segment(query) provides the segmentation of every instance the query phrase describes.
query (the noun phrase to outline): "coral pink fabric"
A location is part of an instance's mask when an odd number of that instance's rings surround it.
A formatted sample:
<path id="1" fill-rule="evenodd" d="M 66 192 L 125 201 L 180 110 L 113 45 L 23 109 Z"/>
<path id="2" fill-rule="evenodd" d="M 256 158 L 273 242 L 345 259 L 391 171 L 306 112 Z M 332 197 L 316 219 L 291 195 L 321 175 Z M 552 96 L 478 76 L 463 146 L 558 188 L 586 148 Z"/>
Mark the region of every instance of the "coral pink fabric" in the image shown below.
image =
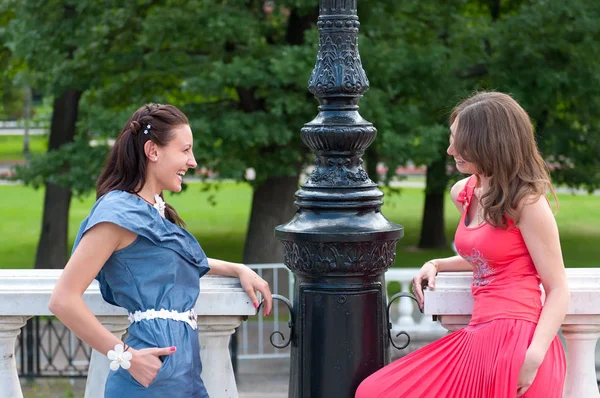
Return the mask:
<path id="1" fill-rule="evenodd" d="M 356 392 L 356 398 L 516 398 L 518 376 L 527 349 L 532 339 L 542 306 L 541 299 L 540 280 L 519 229 L 509 219 L 509 229 L 494 228 L 488 224 L 467 229 L 465 219 L 476 182 L 474 175 L 468 181 L 465 188 L 457 197 L 464 207 L 455 238 L 456 250 L 474 266 L 474 277 L 472 288 L 474 299 L 473 315 L 469 326 L 446 336 L 400 359 L 378 371 L 363 381 Z M 557 335 L 553 341 L 531 387 L 523 398 L 561 398 L 566 370 L 564 350 Z"/>
<path id="2" fill-rule="evenodd" d="M 466 228 L 466 217 L 477 179 L 473 176 L 468 181 L 464 189 L 458 196 L 457 201 L 463 203 L 464 210 L 455 235 L 455 245 L 459 254 L 473 265 L 473 272 L 474 278 L 472 286 L 474 305 L 471 324 L 476 324 L 502 318 L 520 319 L 532 321 L 537 323 L 542 307 L 541 299 L 540 280 L 530 255 L 520 231 L 509 218 L 509 229 L 495 228 L 486 223 L 476 227 Z"/>

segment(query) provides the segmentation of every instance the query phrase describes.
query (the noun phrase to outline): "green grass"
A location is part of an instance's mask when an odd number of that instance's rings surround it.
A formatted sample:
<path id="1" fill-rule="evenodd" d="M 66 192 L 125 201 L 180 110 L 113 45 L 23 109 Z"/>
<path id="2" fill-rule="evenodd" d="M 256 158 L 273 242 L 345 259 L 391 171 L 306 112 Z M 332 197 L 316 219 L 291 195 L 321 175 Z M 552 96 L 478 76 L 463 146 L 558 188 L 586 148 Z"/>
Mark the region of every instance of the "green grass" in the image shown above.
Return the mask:
<path id="1" fill-rule="evenodd" d="M 187 191 L 180 195 L 166 194 L 166 200 L 177 208 L 180 214 L 187 223 L 189 229 L 198 239 L 209 256 L 232 261 L 241 261 L 251 202 L 251 189 L 247 184 L 223 183 L 217 193 L 201 192 L 202 184 L 190 184 Z M 43 191 L 21 186 L 0 186 L 2 205 L 0 209 L 0 237 L 0 268 L 31 268 L 34 262 L 36 246 L 40 231 L 43 197 Z M 577 196 L 564 194 L 559 196 L 560 208 L 557 217 L 565 262 L 568 267 L 595 267 L 600 254 L 600 217 L 597 210 L 600 200 L 599 196 Z M 450 250 L 430 250 L 424 251 L 415 249 L 418 242 L 424 194 L 422 189 L 403 188 L 399 195 L 387 196 L 382 211 L 389 220 L 404 225 L 405 235 L 398 245 L 396 266 L 417 267 L 428 259 L 453 254 Z M 80 223 L 88 213 L 94 201 L 91 195 L 83 200 L 73 199 L 71 207 L 69 229 L 69 239 L 72 244 Z M 459 215 L 447 196 L 445 221 L 448 241 L 451 242 Z M 216 206 L 209 205 L 208 197 L 215 194 Z"/>
<path id="2" fill-rule="evenodd" d="M 16 162 L 24 160 L 23 147 L 23 135 L 0 135 L 0 162 Z M 47 135 L 30 135 L 30 153 L 44 153 L 47 149 Z"/>

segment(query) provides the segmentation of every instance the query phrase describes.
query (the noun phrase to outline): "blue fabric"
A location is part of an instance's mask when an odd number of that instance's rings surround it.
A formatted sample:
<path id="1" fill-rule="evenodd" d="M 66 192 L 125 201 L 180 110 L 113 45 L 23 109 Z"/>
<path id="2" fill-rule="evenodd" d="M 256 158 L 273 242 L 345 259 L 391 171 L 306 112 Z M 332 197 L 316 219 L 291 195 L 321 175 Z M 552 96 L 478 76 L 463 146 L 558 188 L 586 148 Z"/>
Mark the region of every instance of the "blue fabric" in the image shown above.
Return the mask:
<path id="1" fill-rule="evenodd" d="M 111 191 L 97 201 L 80 227 L 73 250 L 77 247 L 83 235 L 95 225 L 105 222 L 113 223 L 139 235 L 132 244 L 113 253 L 97 276 L 103 298 L 110 303 L 124 308 L 131 312 L 152 309 L 176 310 L 182 312 L 193 308 L 199 294 L 199 278 L 209 270 L 207 258 L 196 239 L 184 229 L 161 217 L 157 210 L 139 197 L 122 191 Z M 154 319 L 133 323 L 129 328 L 126 344 L 136 349 L 152 347 L 178 347 L 174 354 L 161 358 L 163 364 L 154 382 L 147 388 L 138 383 L 126 370 L 111 371 L 106 382 L 105 397 L 147 398 L 151 397 L 162 398 L 170 396 L 208 398 L 201 376 L 200 349 L 197 332 L 186 323 L 168 319 Z"/>

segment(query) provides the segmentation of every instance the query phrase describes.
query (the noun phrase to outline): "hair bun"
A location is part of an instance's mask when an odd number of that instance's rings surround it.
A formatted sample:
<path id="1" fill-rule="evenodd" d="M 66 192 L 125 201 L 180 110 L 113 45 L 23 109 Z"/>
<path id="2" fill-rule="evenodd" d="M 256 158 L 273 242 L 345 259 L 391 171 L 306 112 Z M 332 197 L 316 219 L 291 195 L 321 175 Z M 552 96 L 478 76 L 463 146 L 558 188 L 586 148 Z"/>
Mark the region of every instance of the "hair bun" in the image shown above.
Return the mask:
<path id="1" fill-rule="evenodd" d="M 133 134 L 137 134 L 141 131 L 141 127 L 140 123 L 136 121 L 132 121 L 129 127 L 131 131 Z"/>

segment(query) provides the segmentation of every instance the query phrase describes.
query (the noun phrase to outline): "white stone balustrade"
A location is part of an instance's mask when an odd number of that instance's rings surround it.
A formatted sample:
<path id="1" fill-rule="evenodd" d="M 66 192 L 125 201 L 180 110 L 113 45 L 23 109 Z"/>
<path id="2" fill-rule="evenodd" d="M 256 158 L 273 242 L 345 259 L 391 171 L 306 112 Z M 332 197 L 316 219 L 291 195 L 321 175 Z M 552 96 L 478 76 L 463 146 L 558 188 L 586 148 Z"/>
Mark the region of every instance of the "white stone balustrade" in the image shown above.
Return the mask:
<path id="1" fill-rule="evenodd" d="M 228 348 L 229 338 L 233 331 L 247 316 L 256 314 L 256 310 L 237 280 L 233 278 L 208 275 L 200 279 L 200 295 L 194 308 L 198 316 L 198 329 L 201 346 L 201 356 L 204 370 L 202 376 L 211 398 L 234 398 L 238 396 Z M 22 394 L 14 356 L 16 338 L 29 317 L 41 315 L 52 315 L 48 309 L 49 298 L 62 270 L 0 270 L 0 398 L 22 398 Z M 129 324 L 126 310 L 106 303 L 101 296 L 95 280 L 86 291 L 83 297 L 84 301 L 105 327 L 120 338 L 125 332 Z M 109 371 L 109 360 L 103 355 L 94 350 L 89 368 L 85 398 L 102 398 L 104 394 L 104 383 Z"/>
<path id="2" fill-rule="evenodd" d="M 564 398 L 600 398 L 596 377 L 595 354 L 595 349 L 597 341 L 600 336 L 600 269 L 596 268 L 588 269 L 567 269 L 568 282 L 570 291 L 570 302 L 567 314 L 562 326 L 562 333 L 566 343 L 567 367 L 566 381 L 563 394 Z M 441 323 L 446 329 L 453 331 L 467 325 L 472 314 L 473 300 L 471 293 L 472 272 L 448 272 L 437 274 L 435 291 L 425 291 L 425 314 L 429 316 L 436 316 L 441 317 Z"/>
<path id="3" fill-rule="evenodd" d="M 396 359 L 405 355 L 447 334 L 447 330 L 438 322 L 432 321 L 432 317 L 428 316 L 422 316 L 416 303 L 411 299 L 404 297 L 398 299 L 392 304 L 391 311 L 392 328 L 391 332 L 397 346 L 401 346 L 405 344 L 406 340 L 405 336 L 395 337 L 399 332 L 406 332 L 410 337 L 410 345 L 402 350 L 397 350 L 392 347 L 391 352 L 392 359 Z M 412 278 L 418 272 L 418 268 L 396 268 L 388 270 L 385 274 L 386 283 L 396 282 L 400 283 L 400 292 L 410 292 Z"/>

